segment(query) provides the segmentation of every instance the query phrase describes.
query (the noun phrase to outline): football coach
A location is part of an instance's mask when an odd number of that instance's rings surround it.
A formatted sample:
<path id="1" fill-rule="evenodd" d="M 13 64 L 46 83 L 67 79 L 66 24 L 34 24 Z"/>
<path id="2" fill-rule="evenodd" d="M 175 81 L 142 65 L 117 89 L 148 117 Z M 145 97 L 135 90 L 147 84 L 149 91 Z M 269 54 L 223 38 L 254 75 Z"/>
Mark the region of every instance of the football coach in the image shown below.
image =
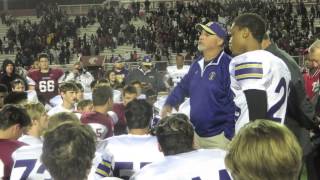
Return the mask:
<path id="1" fill-rule="evenodd" d="M 234 134 L 235 120 L 235 106 L 233 100 L 233 94 L 230 85 L 229 64 L 231 60 L 230 56 L 224 52 L 224 46 L 227 34 L 225 29 L 218 23 L 214 22 L 210 22 L 205 25 L 197 23 L 196 28 L 201 32 L 198 43 L 198 49 L 202 54 L 201 56 L 196 58 L 194 62 L 191 66 L 188 72 L 177 86 L 173 90 L 166 100 L 165 104 L 162 109 L 161 116 L 164 117 L 171 113 L 173 107 L 177 107 L 183 102 L 186 97 L 190 97 L 190 119 L 195 129 L 195 148 L 220 148 L 225 149 Z"/>

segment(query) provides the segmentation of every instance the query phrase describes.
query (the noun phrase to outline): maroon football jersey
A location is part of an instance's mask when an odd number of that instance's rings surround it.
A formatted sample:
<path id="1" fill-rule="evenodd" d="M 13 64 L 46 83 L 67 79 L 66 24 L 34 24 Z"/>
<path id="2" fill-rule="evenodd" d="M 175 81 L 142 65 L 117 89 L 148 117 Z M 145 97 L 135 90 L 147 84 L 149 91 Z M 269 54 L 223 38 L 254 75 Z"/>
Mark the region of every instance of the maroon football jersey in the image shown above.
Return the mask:
<path id="1" fill-rule="evenodd" d="M 116 125 L 115 123 L 114 130 L 114 134 L 117 135 L 127 134 L 127 124 L 125 116 L 125 107 L 123 103 L 114 103 L 113 106 L 112 111 L 116 113 L 118 117 L 118 121 Z"/>
<path id="2" fill-rule="evenodd" d="M 62 70 L 58 69 L 50 69 L 48 73 L 43 73 L 38 70 L 29 72 L 28 76 L 35 82 L 35 89 L 39 98 L 39 100 L 43 100 L 45 103 L 49 104 L 50 99 L 58 95 L 59 82 L 58 81 L 60 77 L 64 74 Z"/>
<path id="3" fill-rule="evenodd" d="M 86 113 L 83 113 L 81 117 L 81 122 L 85 124 L 87 124 L 92 127 L 96 134 L 98 139 L 100 140 L 113 136 L 114 127 L 112 119 L 106 114 L 104 114 L 97 112 L 90 112 Z"/>
<path id="4" fill-rule="evenodd" d="M 0 139 L 0 158 L 4 165 L 4 180 L 9 180 L 13 164 L 12 154 L 15 150 L 24 145 L 27 145 L 23 143 L 15 140 L 12 140 Z M 0 178 L 1 180 L 1 176 Z"/>

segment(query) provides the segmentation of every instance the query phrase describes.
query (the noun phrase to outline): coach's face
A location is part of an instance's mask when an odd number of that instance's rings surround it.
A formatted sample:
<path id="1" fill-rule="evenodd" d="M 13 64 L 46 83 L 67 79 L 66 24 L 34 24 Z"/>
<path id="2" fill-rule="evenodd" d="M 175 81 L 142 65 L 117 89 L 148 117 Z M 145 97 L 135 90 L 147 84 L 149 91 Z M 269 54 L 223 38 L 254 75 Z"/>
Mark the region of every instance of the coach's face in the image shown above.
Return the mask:
<path id="1" fill-rule="evenodd" d="M 220 37 L 215 34 L 210 34 L 207 32 L 205 31 L 203 29 L 199 38 L 198 45 L 198 50 L 202 52 L 207 51 L 213 49 L 214 49 L 223 45 L 223 39 L 220 38 Z"/>
<path id="2" fill-rule="evenodd" d="M 230 31 L 231 36 L 230 39 L 229 44 L 230 50 L 231 50 L 233 55 L 239 55 L 245 52 L 245 46 L 247 42 L 246 41 L 247 38 L 249 34 L 243 29 L 240 28 L 234 24 L 233 24 Z"/>

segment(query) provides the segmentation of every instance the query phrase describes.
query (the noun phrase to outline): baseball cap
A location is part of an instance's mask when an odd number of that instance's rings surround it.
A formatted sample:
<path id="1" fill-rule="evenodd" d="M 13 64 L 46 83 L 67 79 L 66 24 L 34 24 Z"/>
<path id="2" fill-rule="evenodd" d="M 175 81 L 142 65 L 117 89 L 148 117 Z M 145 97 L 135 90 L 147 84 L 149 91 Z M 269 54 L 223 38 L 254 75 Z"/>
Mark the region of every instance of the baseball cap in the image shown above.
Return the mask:
<path id="1" fill-rule="evenodd" d="M 219 36 L 220 38 L 225 39 L 227 34 L 226 31 L 219 23 L 215 22 L 210 22 L 204 25 L 205 24 L 198 24 L 196 25 L 196 29 L 200 31 L 203 30 L 210 34 Z"/>
<path id="2" fill-rule="evenodd" d="M 142 65 L 148 66 L 152 66 L 152 60 L 150 56 L 144 56 L 144 57 L 142 61 Z"/>

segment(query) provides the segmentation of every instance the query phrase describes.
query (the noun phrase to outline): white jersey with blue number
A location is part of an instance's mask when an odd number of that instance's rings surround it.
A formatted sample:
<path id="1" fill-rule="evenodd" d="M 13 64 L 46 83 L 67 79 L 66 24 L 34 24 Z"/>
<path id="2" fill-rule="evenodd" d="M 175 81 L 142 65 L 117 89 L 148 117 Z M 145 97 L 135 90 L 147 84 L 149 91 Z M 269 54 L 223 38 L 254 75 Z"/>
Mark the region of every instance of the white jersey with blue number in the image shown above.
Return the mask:
<path id="1" fill-rule="evenodd" d="M 191 66 L 185 65 L 184 65 L 182 69 L 178 69 L 177 66 L 168 66 L 167 69 L 167 74 L 168 78 L 171 78 L 174 84 L 175 87 L 188 72 L 190 67 Z"/>
<path id="2" fill-rule="evenodd" d="M 24 146 L 23 146 L 16 150 L 12 155 L 12 156 L 14 163 L 11 174 L 11 180 L 18 180 L 22 179 L 35 180 L 40 180 L 51 179 L 51 177 L 49 173 L 41 162 L 40 159 L 42 152 L 42 144 L 36 144 L 38 145 Z"/>
<path id="3" fill-rule="evenodd" d="M 231 78 L 231 87 L 235 95 L 235 99 L 234 100 L 237 107 L 236 117 L 237 115 L 236 128 L 236 133 L 247 123 L 249 122 L 249 115 L 247 103 L 245 96 L 244 91 L 253 89 L 265 91 L 267 95 L 267 104 L 268 110 L 267 115 L 269 119 L 272 119 L 283 124 L 285 117 L 289 92 L 289 85 L 291 78 L 290 72 L 285 63 L 280 59 L 268 51 L 262 50 L 256 50 L 234 57 L 231 62 L 229 67 Z"/>
<path id="4" fill-rule="evenodd" d="M 137 171 L 147 164 L 163 159 L 163 153 L 159 151 L 158 145 L 156 137 L 149 135 L 133 135 L 129 134 L 127 135 L 123 135 L 111 137 L 102 142 L 99 149 L 102 149 L 103 159 L 113 159 L 114 163 L 104 162 L 107 166 L 103 166 L 103 164 L 99 164 L 97 172 L 97 175 L 103 177 L 112 175 L 116 177 L 127 179 Z M 110 173 L 110 169 L 109 164 L 113 165 L 112 166 L 113 172 Z M 103 149 L 101 148 L 102 144 L 105 144 Z M 114 158 L 110 158 L 111 155 Z"/>
<path id="5" fill-rule="evenodd" d="M 132 176 L 131 180 L 231 180 L 230 176 L 226 170 L 224 160 L 226 153 L 225 151 L 218 149 L 200 149 L 193 151 L 179 154 L 175 155 L 167 156 L 162 160 L 148 165 Z"/>

